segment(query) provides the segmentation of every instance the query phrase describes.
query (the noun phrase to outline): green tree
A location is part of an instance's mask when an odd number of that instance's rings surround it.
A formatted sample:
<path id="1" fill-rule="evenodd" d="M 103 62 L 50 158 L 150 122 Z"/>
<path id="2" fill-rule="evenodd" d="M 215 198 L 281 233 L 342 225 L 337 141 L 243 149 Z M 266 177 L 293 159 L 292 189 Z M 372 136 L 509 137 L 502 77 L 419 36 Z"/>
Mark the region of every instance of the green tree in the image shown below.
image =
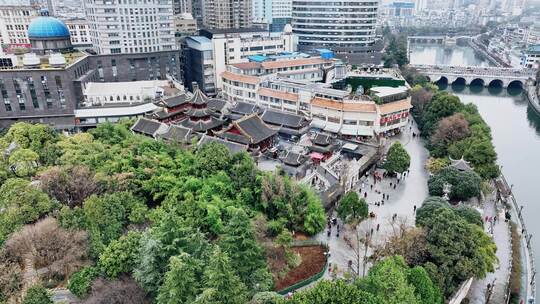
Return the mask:
<path id="1" fill-rule="evenodd" d="M 249 304 L 278 304 L 282 302 L 283 297 L 279 294 L 275 292 L 266 291 L 264 292 L 259 292 L 254 295 L 250 301 Z"/>
<path id="2" fill-rule="evenodd" d="M 421 304 L 439 304 L 443 303 L 443 298 L 441 292 L 438 287 L 432 281 L 427 272 L 422 266 L 417 266 L 411 269 L 410 268 L 407 278 L 407 280 L 414 288 L 417 298 Z"/>
<path id="3" fill-rule="evenodd" d="M 419 302 L 416 296 L 414 287 L 409 284 L 407 280 L 407 276 L 408 268 L 404 260 L 401 256 L 391 256 L 375 264 L 370 270 L 367 277 L 364 279 L 359 281 L 359 285 L 361 289 L 374 295 L 379 299 L 381 303 L 387 304 L 408 303 L 414 304 Z"/>
<path id="4" fill-rule="evenodd" d="M 22 304 L 53 304 L 50 293 L 47 289 L 40 285 L 34 285 L 28 289 L 24 298 L 22 302 Z"/>
<path id="5" fill-rule="evenodd" d="M 358 194 L 354 191 L 350 191 L 342 198 L 339 204 L 337 211 L 338 215 L 344 222 L 351 223 L 359 223 L 368 216 L 368 206 L 365 200 L 359 198 Z"/>
<path id="6" fill-rule="evenodd" d="M 435 175 L 430 177 L 428 181 L 428 186 L 430 195 L 442 196 L 443 194 L 444 184 L 450 184 L 451 186 L 449 197 L 454 200 L 466 200 L 472 197 L 480 196 L 480 190 L 481 178 L 474 172 L 464 171 L 460 171 L 452 167 L 447 167 Z"/>
<path id="7" fill-rule="evenodd" d="M 68 285 L 68 289 L 74 294 L 78 297 L 82 297 L 86 296 L 89 292 L 92 284 L 95 279 L 99 276 L 99 272 L 97 268 L 91 266 L 87 266 L 76 272 L 69 278 Z"/>
<path id="8" fill-rule="evenodd" d="M 330 304 L 374 304 L 382 303 L 380 298 L 358 288 L 354 284 L 349 284 L 342 280 L 330 281 L 323 280 L 318 283 L 312 288 L 306 289 L 295 293 L 291 299 L 284 301 L 288 304 L 309 304 L 313 303 Z"/>
<path id="9" fill-rule="evenodd" d="M 122 236 L 117 240 L 112 241 L 103 251 L 100 255 L 98 265 L 101 271 L 110 278 L 116 278 L 123 273 L 128 273 L 132 271 L 135 265 L 139 252 L 139 246 L 142 235 L 140 232 L 130 231 L 127 234 Z"/>
<path id="10" fill-rule="evenodd" d="M 217 303 L 232 304 L 247 303 L 247 289 L 234 270 L 226 253 L 222 252 L 218 245 L 213 250 L 209 263 L 204 272 L 203 283 L 204 281 L 205 290 L 215 290 L 210 298 Z"/>
<path id="11" fill-rule="evenodd" d="M 8 163 L 10 167 L 13 171 L 16 176 L 21 177 L 28 177 L 34 175 L 37 169 L 39 156 L 37 153 L 29 149 L 18 149 L 11 153 Z"/>
<path id="12" fill-rule="evenodd" d="M 387 154 L 387 158 L 384 167 L 387 171 L 394 173 L 402 173 L 408 169 L 410 165 L 410 157 L 408 153 L 404 148 L 401 143 L 396 141 L 392 145 L 389 150 Z"/>
<path id="13" fill-rule="evenodd" d="M 493 263 L 497 260 L 495 252 L 496 247 L 491 239 L 485 233 L 482 228 L 477 225 L 469 223 L 450 208 L 441 208 L 432 214 L 430 219 L 425 220 L 427 247 L 429 254 L 428 262 L 432 264 L 426 264 L 426 269 L 432 278 L 437 278 L 440 287 L 446 297 L 453 293 L 459 284 L 470 277 L 480 278 L 484 278 L 487 272 L 494 271 Z"/>
<path id="14" fill-rule="evenodd" d="M 186 253 L 181 253 L 180 255 L 171 257 L 169 264 L 169 269 L 165 275 L 164 283 L 159 289 L 157 300 L 157 304 L 169 304 L 192 303 L 196 298 L 201 288 L 202 262 L 199 260 L 195 259 Z"/>
<path id="15" fill-rule="evenodd" d="M 45 214 L 51 211 L 55 208 L 55 204 L 48 198 L 48 196 L 36 187 L 32 185 L 29 181 L 18 178 L 12 178 L 7 180 L 0 188 L 0 210 L 4 210 L 0 214 L 0 244 L 2 244 L 10 233 L 21 227 L 24 224 L 32 223 Z"/>
<path id="16" fill-rule="evenodd" d="M 451 95 L 446 92 L 437 92 L 433 97 L 431 101 L 427 105 L 424 111 L 422 132 L 428 135 L 431 135 L 435 129 L 438 123 L 442 118 L 450 116 L 462 110 L 464 106 L 463 105 L 460 100 L 457 96 Z"/>
<path id="17" fill-rule="evenodd" d="M 231 259 L 230 264 L 237 272 L 244 284 L 251 290 L 257 289 L 260 291 L 270 290 L 273 286 L 273 280 L 267 268 L 264 252 L 260 245 L 256 242 L 255 235 L 252 228 L 250 220 L 246 213 L 241 209 L 230 206 L 227 210 L 229 221 L 225 227 L 222 239 L 219 243 L 221 248 Z"/>
<path id="18" fill-rule="evenodd" d="M 90 235 L 92 254 L 97 257 L 105 248 L 110 242 L 118 238 L 121 234 L 124 227 L 129 223 L 139 223 L 143 221 L 147 208 L 141 200 L 128 192 L 118 192 L 111 194 L 106 194 L 100 197 L 94 195 L 88 198 L 83 204 L 83 208 L 85 217 L 86 227 Z"/>
<path id="19" fill-rule="evenodd" d="M 432 174 L 437 174 L 442 170 L 450 165 L 450 161 L 448 159 L 444 158 L 436 158 L 430 157 L 427 162 L 426 165 L 427 170 Z"/>

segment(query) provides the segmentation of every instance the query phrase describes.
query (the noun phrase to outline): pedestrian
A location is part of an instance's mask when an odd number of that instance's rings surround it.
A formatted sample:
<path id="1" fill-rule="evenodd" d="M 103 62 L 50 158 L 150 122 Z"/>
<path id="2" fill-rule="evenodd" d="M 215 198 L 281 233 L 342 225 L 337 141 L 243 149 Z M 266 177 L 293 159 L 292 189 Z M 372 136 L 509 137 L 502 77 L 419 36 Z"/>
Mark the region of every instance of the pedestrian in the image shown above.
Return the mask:
<path id="1" fill-rule="evenodd" d="M 371 190 L 373 190 L 373 184 L 371 184 L 370 187 Z"/>
<path id="2" fill-rule="evenodd" d="M 364 192 L 364 198 L 367 198 L 367 192 Z"/>
<path id="3" fill-rule="evenodd" d="M 379 222 L 376 227 L 376 231 L 379 231 L 380 226 Z"/>
<path id="4" fill-rule="evenodd" d="M 337 230 L 339 233 L 340 228 L 339 223 L 337 226 Z"/>
<path id="5" fill-rule="evenodd" d="M 398 185 L 400 183 L 400 179 L 398 177 L 397 182 Z"/>
<path id="6" fill-rule="evenodd" d="M 486 214 L 485 218 L 485 222 L 488 222 L 488 216 Z"/>
<path id="7" fill-rule="evenodd" d="M 387 193 L 386 197 L 387 201 L 389 199 L 389 195 Z"/>
<path id="8" fill-rule="evenodd" d="M 417 208 L 415 204 L 413 207 L 413 213 L 415 213 Z"/>
<path id="9" fill-rule="evenodd" d="M 337 238 L 339 238 L 339 230 L 336 235 Z"/>
<path id="10" fill-rule="evenodd" d="M 395 184 L 394 184 L 394 188 L 395 190 L 397 185 Z"/>
<path id="11" fill-rule="evenodd" d="M 373 235 L 374 231 L 373 227 L 372 229 L 371 227 L 370 233 L 371 237 Z"/>
<path id="12" fill-rule="evenodd" d="M 391 183 L 390 181 L 390 187 L 394 186 L 393 185 L 392 181 Z"/>
<path id="13" fill-rule="evenodd" d="M 327 231 L 327 237 L 330 237 L 331 235 L 331 231 L 329 228 Z"/>

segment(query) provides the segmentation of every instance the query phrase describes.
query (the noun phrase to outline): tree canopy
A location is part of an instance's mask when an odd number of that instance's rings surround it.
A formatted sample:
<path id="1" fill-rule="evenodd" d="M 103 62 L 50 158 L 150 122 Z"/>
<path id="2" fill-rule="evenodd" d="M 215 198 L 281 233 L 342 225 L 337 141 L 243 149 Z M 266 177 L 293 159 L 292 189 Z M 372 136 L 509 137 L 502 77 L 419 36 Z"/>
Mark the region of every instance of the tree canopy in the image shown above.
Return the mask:
<path id="1" fill-rule="evenodd" d="M 403 173 L 409 168 L 410 164 L 410 156 L 399 141 L 395 141 L 389 149 L 384 167 L 388 171 L 394 173 Z"/>
<path id="2" fill-rule="evenodd" d="M 47 230 L 47 239 L 52 240 L 51 231 L 57 231 L 58 237 L 75 236 L 71 242 L 50 242 L 72 250 L 69 244 L 79 245 L 85 260 L 65 260 L 65 275 L 73 292 L 85 298 L 84 303 L 98 303 L 104 299 L 97 291 L 114 298 L 129 299 L 134 303 L 145 302 L 145 295 L 159 303 L 246 303 L 254 294 L 272 290 L 274 283 L 266 262 L 267 253 L 255 234 L 253 220 L 258 217 L 273 223 L 278 234 L 285 230 L 316 234 L 324 229 L 326 218 L 320 198 L 313 190 L 277 173 L 260 172 L 249 153 L 231 154 L 225 146 L 216 143 L 188 148 L 134 134 L 129 129 L 131 123 L 123 121 L 116 124 L 101 124 L 89 132 L 64 136 L 43 125 L 17 123 L 0 138 L 0 145 L 8 157 L 0 161 L 0 254 L 0 270 L 5 270 L 0 279 L 0 298 L 7 301 L 21 296 L 22 284 L 19 275 L 23 266 L 13 250 L 6 248 L 6 242 L 22 233 L 24 227 L 46 217 L 56 219 L 54 229 Z M 121 286 L 132 292 L 132 298 L 121 290 Z M 185 285 L 180 284 L 194 281 L 206 283 Z M 268 236 L 265 241 L 274 242 Z"/>
<path id="3" fill-rule="evenodd" d="M 358 223 L 364 219 L 368 217 L 368 204 L 363 198 L 361 199 L 355 191 L 350 191 L 342 198 L 339 204 L 337 211 L 339 217 L 344 221 L 348 223 Z"/>

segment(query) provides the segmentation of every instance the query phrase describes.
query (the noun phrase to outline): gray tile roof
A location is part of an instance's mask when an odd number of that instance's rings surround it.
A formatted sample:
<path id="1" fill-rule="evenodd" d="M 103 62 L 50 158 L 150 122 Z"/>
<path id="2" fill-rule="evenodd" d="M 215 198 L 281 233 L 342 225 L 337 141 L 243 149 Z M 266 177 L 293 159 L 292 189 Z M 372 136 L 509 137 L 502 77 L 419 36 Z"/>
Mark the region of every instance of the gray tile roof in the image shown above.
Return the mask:
<path id="1" fill-rule="evenodd" d="M 142 117 L 140 117 L 131 128 L 132 131 L 137 133 L 146 134 L 144 135 L 154 136 L 159 129 L 163 126 L 163 124 L 157 121 Z"/>
<path id="2" fill-rule="evenodd" d="M 291 128 L 300 128 L 305 126 L 309 123 L 303 116 L 274 110 L 266 109 L 264 113 L 263 113 L 261 117 L 263 121 L 269 124 L 288 127 Z"/>
<path id="3" fill-rule="evenodd" d="M 277 130 L 271 128 L 263 122 L 259 116 L 255 114 L 248 116 L 246 116 L 237 121 L 232 123 L 238 126 L 245 134 L 245 135 L 251 138 L 251 143 L 256 144 L 261 142 L 273 136 L 277 133 Z"/>
<path id="4" fill-rule="evenodd" d="M 191 130 L 182 126 L 178 125 L 170 125 L 168 130 L 165 133 L 157 135 L 159 136 L 157 137 L 162 138 L 166 140 L 185 143 L 189 142 L 192 137 L 193 134 Z"/>
<path id="5" fill-rule="evenodd" d="M 176 107 L 176 106 L 184 104 L 188 102 L 187 95 L 185 94 L 180 94 L 180 95 L 164 98 L 158 102 L 163 104 L 167 107 Z"/>
<path id="6" fill-rule="evenodd" d="M 245 115 L 249 115 L 255 113 L 260 113 L 261 110 L 257 105 L 249 103 L 238 101 L 234 106 L 229 109 L 233 113 Z"/>
<path id="7" fill-rule="evenodd" d="M 248 149 L 247 145 L 244 145 L 224 140 L 220 138 L 206 135 L 203 135 L 197 145 L 200 147 L 201 146 L 209 143 L 216 142 L 222 144 L 228 148 L 231 153 L 240 153 L 246 151 Z"/>

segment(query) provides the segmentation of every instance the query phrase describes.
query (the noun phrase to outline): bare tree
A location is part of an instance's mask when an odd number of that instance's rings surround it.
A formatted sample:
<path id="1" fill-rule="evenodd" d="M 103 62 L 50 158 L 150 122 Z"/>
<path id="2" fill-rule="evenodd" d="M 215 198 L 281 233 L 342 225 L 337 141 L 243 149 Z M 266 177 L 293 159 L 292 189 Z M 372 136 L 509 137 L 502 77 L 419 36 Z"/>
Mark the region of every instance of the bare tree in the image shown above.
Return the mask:
<path id="1" fill-rule="evenodd" d="M 354 277 L 365 276 L 365 273 L 369 257 L 368 256 L 368 250 L 371 245 L 372 240 L 372 236 L 371 229 L 367 227 L 360 228 L 359 226 L 351 226 L 352 230 L 350 233 L 344 233 L 344 240 L 348 248 L 352 254 L 352 259 L 349 260 L 349 270 L 352 272 Z"/>
<path id="2" fill-rule="evenodd" d="M 97 279 L 92 286 L 92 292 L 88 298 L 81 302 L 83 304 L 143 304 L 150 303 L 148 299 L 146 298 L 145 293 L 132 278 L 126 276 L 112 282 L 102 278 Z"/>
<path id="3" fill-rule="evenodd" d="M 407 223 L 406 219 L 402 219 L 398 218 L 390 223 L 391 229 L 391 233 L 386 241 L 380 245 L 375 247 L 372 256 L 373 261 L 378 261 L 383 259 L 388 256 L 397 255 L 401 255 L 409 265 L 418 265 L 424 263 L 427 257 L 426 238 L 426 231 L 422 228 L 412 227 Z"/>
<path id="4" fill-rule="evenodd" d="M 447 145 L 450 143 L 458 141 L 470 135 L 469 124 L 465 117 L 462 113 L 457 113 L 453 115 L 442 119 L 438 124 L 437 128 L 431 137 L 431 141 L 433 145 Z"/>
<path id="5" fill-rule="evenodd" d="M 424 88 L 423 88 L 416 90 L 411 93 L 411 102 L 414 108 L 414 111 L 421 116 L 426 106 L 431 100 L 434 94 L 431 91 Z"/>
<path id="6" fill-rule="evenodd" d="M 13 234 L 5 243 L 5 249 L 7 253 L 12 255 L 29 257 L 35 269 L 46 268 L 45 275 L 50 279 L 54 279 L 59 281 L 64 279 L 88 263 L 87 234 L 82 231 L 69 231 L 59 227 L 57 221 L 53 218 L 46 218 L 33 225 L 26 226 L 20 231 Z"/>
<path id="7" fill-rule="evenodd" d="M 60 202 L 69 206 L 69 207 L 80 206 L 87 197 L 98 192 L 98 186 L 90 169 L 84 166 L 77 166 L 66 168 L 55 166 L 57 167 L 52 167 L 38 175 L 42 190 L 52 197 L 56 199 Z"/>

